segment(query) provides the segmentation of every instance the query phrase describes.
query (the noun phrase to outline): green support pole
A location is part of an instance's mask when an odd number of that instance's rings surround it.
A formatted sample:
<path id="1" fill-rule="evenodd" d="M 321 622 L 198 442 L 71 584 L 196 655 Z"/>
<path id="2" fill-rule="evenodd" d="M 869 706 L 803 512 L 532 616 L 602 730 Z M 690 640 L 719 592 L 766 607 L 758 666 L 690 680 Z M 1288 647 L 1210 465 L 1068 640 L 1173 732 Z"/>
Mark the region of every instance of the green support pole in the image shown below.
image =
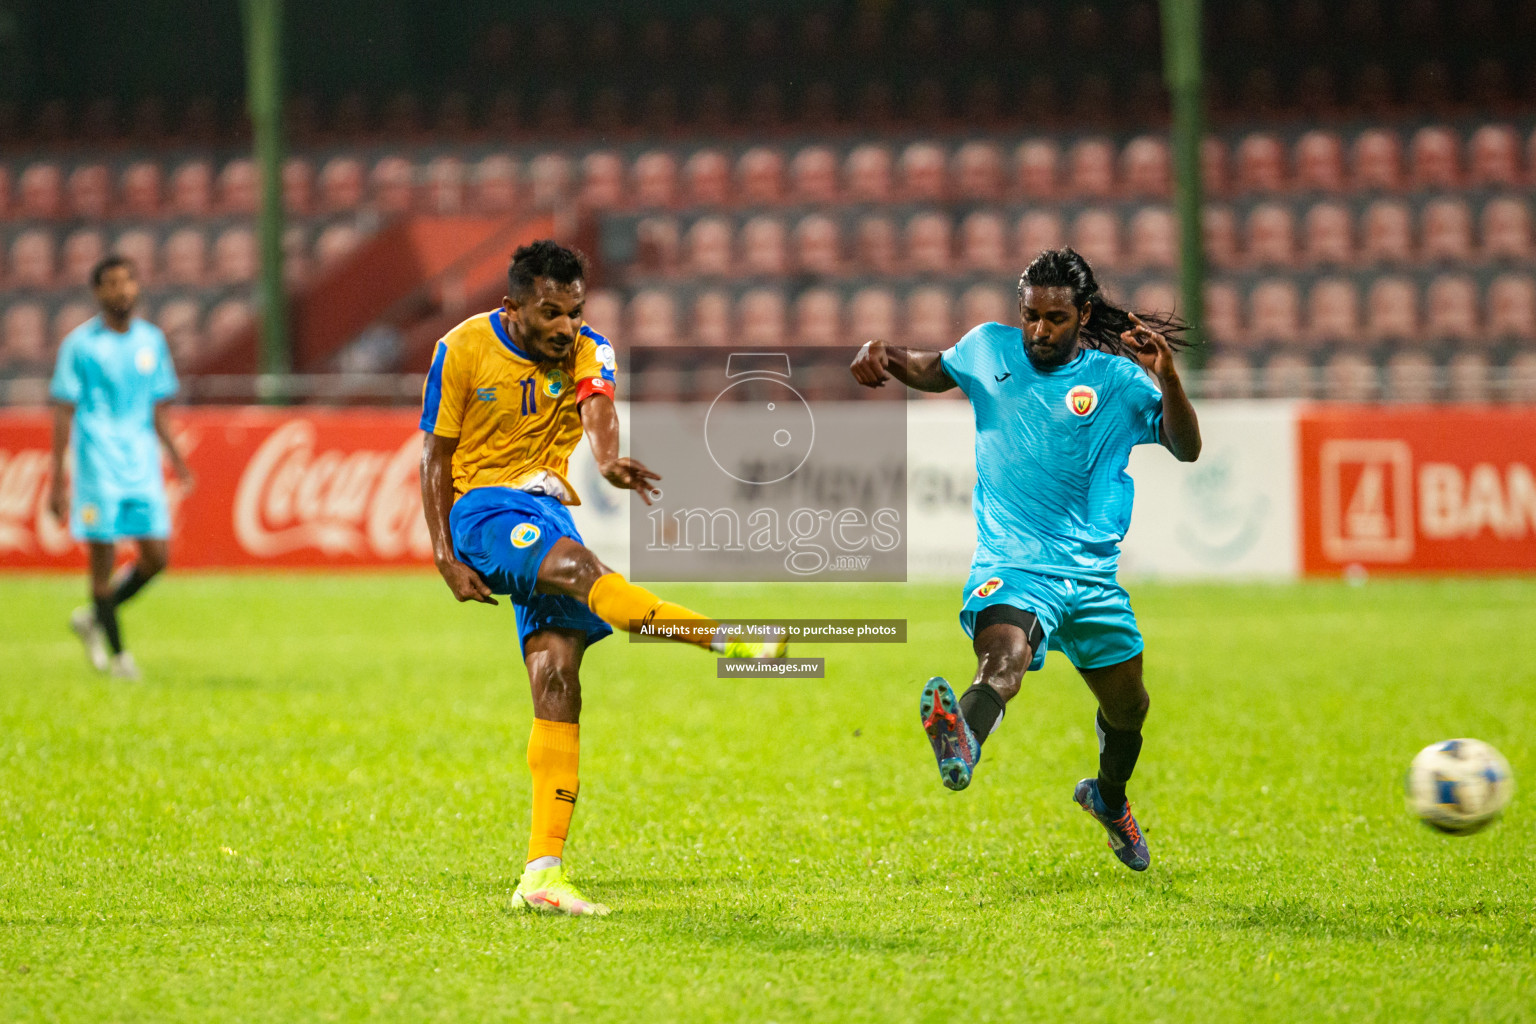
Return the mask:
<path id="1" fill-rule="evenodd" d="M 1205 269 L 1202 239 L 1202 190 L 1200 153 L 1203 131 L 1202 45 L 1202 0 L 1161 0 L 1164 47 L 1164 72 L 1172 103 L 1172 148 L 1177 210 L 1181 242 L 1181 287 L 1184 318 L 1192 325 L 1193 341 L 1203 341 L 1203 292 Z M 1205 349 L 1198 345 L 1187 353 L 1189 364 L 1197 368 L 1204 362 Z"/>
<path id="2" fill-rule="evenodd" d="M 282 0 L 243 0 L 247 50 L 247 102 L 254 133 L 255 155 L 261 182 L 261 204 L 258 227 L 261 249 L 261 276 L 258 288 L 261 317 L 260 346 L 260 370 L 263 375 L 287 374 L 292 368 L 283 267 L 284 211 L 282 181 L 283 145 L 282 129 L 283 105 L 281 42 L 282 34 Z"/>

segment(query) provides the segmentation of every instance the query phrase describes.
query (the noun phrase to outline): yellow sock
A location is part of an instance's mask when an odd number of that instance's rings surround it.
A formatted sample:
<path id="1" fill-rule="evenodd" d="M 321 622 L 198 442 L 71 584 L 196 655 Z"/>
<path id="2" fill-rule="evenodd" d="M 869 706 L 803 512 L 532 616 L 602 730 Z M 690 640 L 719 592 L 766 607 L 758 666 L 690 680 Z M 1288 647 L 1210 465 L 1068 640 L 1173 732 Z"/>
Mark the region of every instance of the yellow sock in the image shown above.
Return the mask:
<path id="1" fill-rule="evenodd" d="M 533 787 L 532 824 L 528 856 L 529 861 L 544 856 L 561 857 L 570 826 L 578 791 L 579 724 L 544 720 L 535 718 L 527 752 Z"/>
<path id="2" fill-rule="evenodd" d="M 638 632 L 642 624 L 656 622 L 668 623 L 672 627 L 666 635 L 708 649 L 713 649 L 719 622 L 679 605 L 663 600 L 644 588 L 629 582 L 620 573 L 609 573 L 600 577 L 592 586 L 587 599 L 588 606 L 596 615 L 615 628 L 630 632 Z"/>

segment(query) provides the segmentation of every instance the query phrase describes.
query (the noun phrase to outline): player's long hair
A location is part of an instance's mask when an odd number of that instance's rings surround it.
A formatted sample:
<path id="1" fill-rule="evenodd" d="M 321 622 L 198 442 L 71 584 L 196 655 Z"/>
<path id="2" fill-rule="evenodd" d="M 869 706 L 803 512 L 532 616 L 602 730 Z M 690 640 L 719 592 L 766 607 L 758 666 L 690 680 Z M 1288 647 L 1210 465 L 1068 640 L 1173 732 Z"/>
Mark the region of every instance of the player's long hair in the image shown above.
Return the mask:
<path id="1" fill-rule="evenodd" d="M 1019 280 L 1018 290 L 1021 298 L 1025 286 L 1071 288 L 1074 304 L 1080 311 L 1091 302 L 1092 308 L 1088 322 L 1081 326 L 1079 337 L 1081 346 L 1130 357 L 1135 354 L 1120 338 L 1121 333 L 1132 329 L 1131 313 L 1108 300 L 1101 290 L 1090 265 L 1078 252 L 1069 248 L 1041 251 L 1025 269 Z M 1187 349 L 1192 342 L 1185 335 L 1190 326 L 1171 312 L 1136 312 L 1136 316 L 1150 328 L 1163 334 L 1175 350 Z"/>

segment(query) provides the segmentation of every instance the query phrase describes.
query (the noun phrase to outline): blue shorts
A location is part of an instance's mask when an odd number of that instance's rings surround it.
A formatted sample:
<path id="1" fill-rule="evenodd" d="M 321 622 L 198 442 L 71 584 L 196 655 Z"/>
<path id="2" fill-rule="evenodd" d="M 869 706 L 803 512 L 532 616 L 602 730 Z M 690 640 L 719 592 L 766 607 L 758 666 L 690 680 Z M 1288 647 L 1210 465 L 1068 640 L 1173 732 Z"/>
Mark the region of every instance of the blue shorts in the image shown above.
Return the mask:
<path id="1" fill-rule="evenodd" d="M 170 534 L 170 519 L 166 494 L 163 487 L 128 493 L 77 486 L 71 509 L 70 531 L 77 540 L 109 544 L 121 539 L 167 539 Z"/>
<path id="2" fill-rule="evenodd" d="M 470 490 L 453 505 L 449 523 L 456 556 L 479 573 L 495 594 L 509 596 L 513 603 L 521 646 L 531 634 L 542 629 L 566 629 L 585 633 L 588 645 L 613 633 L 611 627 L 595 615 L 584 603 L 568 596 L 536 593 L 537 574 L 548 552 L 560 537 L 582 542 L 568 509 L 556 499 L 503 487 L 483 487 Z"/>
<path id="3" fill-rule="evenodd" d="M 1046 640 L 1034 651 L 1030 671 L 1042 668 L 1048 648 L 1062 652 L 1079 670 L 1104 668 L 1127 660 L 1142 652 L 1144 645 L 1126 591 L 1116 583 L 1101 583 L 1044 575 L 1023 570 L 997 567 L 974 569 L 966 585 L 960 623 L 968 636 L 973 636 L 977 614 L 990 605 L 1007 605 L 1035 614 Z"/>

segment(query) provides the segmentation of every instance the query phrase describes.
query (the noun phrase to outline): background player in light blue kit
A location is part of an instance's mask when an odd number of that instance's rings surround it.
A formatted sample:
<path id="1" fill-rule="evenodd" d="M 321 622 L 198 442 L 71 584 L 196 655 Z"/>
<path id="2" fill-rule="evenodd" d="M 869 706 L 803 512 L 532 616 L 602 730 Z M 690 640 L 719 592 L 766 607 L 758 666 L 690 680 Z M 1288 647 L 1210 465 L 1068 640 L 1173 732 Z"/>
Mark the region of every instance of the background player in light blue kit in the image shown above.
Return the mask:
<path id="1" fill-rule="evenodd" d="M 1150 862 L 1147 846 L 1124 793 L 1139 755 L 1149 700 L 1142 678 L 1142 640 L 1126 593 L 1115 579 L 1120 544 L 1130 523 L 1134 487 L 1126 469 L 1133 445 L 1159 442 L 1183 462 L 1197 459 L 1201 445 L 1197 420 L 1172 359 L 1185 325 L 1173 317 L 1129 314 L 1104 298 L 1087 262 L 1072 249 L 1042 252 L 1024 271 L 1019 284 L 1022 329 L 994 323 L 977 326 L 945 353 L 905 349 L 876 340 L 865 344 L 851 367 L 854 377 L 865 386 L 880 386 L 893 376 L 911 388 L 935 393 L 959 386 L 973 405 L 976 429 L 974 510 L 979 538 L 959 617 L 979 659 L 974 682 L 959 700 L 944 678 L 928 680 L 919 706 L 945 785 L 956 791 L 968 786 L 985 740 L 999 723 L 1026 670 L 1041 668 L 1047 648 L 1064 652 L 1098 699 L 1099 775 L 1078 782 L 1073 798 L 1108 831 L 1110 849 L 1132 870 L 1145 870 Z"/>
<path id="2" fill-rule="evenodd" d="M 192 476 L 172 436 L 164 405 L 179 387 L 166 341 L 161 329 L 131 315 L 140 291 L 132 263 L 111 255 L 93 268 L 91 282 L 102 313 L 65 336 L 60 348 L 49 392 L 55 408 L 50 508 L 61 521 L 67 517 L 73 537 L 88 544 L 92 608 L 77 608 L 69 620 L 95 668 L 120 678 L 138 679 L 137 666 L 124 647 L 116 610 L 167 565 L 170 523 L 160 455 L 162 443 L 185 491 L 192 486 Z M 124 538 L 138 541 L 138 558 L 114 578 L 115 544 Z M 65 480 L 65 455 L 73 438 L 73 501 Z"/>

